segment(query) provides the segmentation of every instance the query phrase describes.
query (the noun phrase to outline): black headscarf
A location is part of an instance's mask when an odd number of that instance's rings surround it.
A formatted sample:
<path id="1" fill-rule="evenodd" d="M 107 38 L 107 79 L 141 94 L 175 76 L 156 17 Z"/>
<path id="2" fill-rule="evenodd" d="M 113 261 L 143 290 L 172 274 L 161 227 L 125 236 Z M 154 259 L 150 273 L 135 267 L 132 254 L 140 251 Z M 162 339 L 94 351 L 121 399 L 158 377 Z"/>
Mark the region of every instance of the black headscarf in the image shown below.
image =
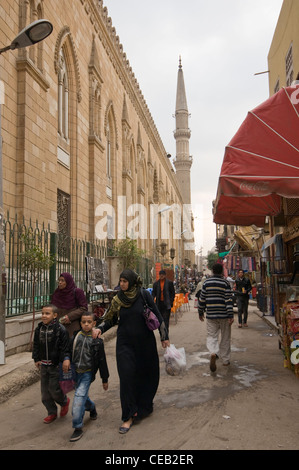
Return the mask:
<path id="1" fill-rule="evenodd" d="M 129 283 L 128 289 L 125 291 L 120 290 L 117 295 L 118 299 L 123 307 L 130 307 L 135 301 L 139 297 L 140 289 L 142 285 L 142 281 L 140 277 L 137 273 L 130 269 L 124 269 L 120 275 L 119 279 L 123 278 L 127 280 Z"/>
<path id="2" fill-rule="evenodd" d="M 126 279 L 129 283 L 128 289 L 125 291 L 119 290 L 117 294 L 113 298 L 110 307 L 105 316 L 105 320 L 110 318 L 114 316 L 114 313 L 118 315 L 121 307 L 129 308 L 136 300 L 139 297 L 142 284 L 142 280 L 137 273 L 130 269 L 126 269 L 121 272 L 119 280 L 122 278 Z"/>

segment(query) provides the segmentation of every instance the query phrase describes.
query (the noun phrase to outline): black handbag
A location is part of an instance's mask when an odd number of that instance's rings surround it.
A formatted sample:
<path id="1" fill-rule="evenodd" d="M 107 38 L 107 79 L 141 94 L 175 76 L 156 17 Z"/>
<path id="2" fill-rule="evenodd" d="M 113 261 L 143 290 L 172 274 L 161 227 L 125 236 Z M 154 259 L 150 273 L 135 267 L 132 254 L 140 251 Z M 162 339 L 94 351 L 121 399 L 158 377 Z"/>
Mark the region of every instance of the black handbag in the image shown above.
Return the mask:
<path id="1" fill-rule="evenodd" d="M 147 303 L 141 288 L 140 293 L 142 297 L 144 305 L 143 315 L 145 319 L 146 324 L 149 330 L 153 331 L 159 328 L 160 327 L 160 323 L 154 312 L 151 310 Z"/>

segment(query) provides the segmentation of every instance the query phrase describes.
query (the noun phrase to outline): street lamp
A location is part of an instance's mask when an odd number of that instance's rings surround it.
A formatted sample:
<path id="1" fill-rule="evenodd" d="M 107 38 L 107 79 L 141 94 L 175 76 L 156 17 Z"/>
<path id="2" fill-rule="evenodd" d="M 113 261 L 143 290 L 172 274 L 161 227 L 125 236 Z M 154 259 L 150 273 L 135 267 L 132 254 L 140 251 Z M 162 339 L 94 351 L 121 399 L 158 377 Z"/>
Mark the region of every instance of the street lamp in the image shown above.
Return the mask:
<path id="1" fill-rule="evenodd" d="M 43 40 L 51 34 L 53 30 L 53 25 L 49 21 L 44 19 L 40 19 L 35 21 L 23 29 L 15 38 L 10 45 L 0 49 L 0 54 L 7 51 L 26 47 L 30 46 Z"/>
<path id="2" fill-rule="evenodd" d="M 187 229 L 183 230 L 180 234 L 180 237 L 178 243 L 178 249 L 179 247 L 178 254 L 178 260 L 180 268 L 181 268 L 181 238 L 184 233 L 187 232 Z"/>
<path id="3" fill-rule="evenodd" d="M 0 97 L 0 364 L 5 364 L 5 285 L 6 287 L 5 278 L 5 251 L 4 230 L 3 217 L 4 219 L 3 202 L 3 185 L 2 162 L 2 144 L 1 121 L 1 95 Z M 0 54 L 9 50 L 13 50 L 30 46 L 35 44 L 43 40 L 51 34 L 53 30 L 53 25 L 48 20 L 40 19 L 30 24 L 21 31 L 9 45 L 0 49 Z"/>
<path id="4" fill-rule="evenodd" d="M 161 242 L 161 244 L 156 248 L 156 252 L 160 253 L 162 255 L 163 259 L 163 263 L 162 267 L 164 268 L 164 258 L 168 252 L 169 254 L 170 252 L 170 257 L 172 261 L 172 265 L 173 265 L 173 261 L 175 257 L 175 248 L 169 248 L 171 249 L 167 250 L 167 243 L 165 242 Z M 174 271 L 174 266 L 173 269 Z"/>
<path id="5" fill-rule="evenodd" d="M 180 233 L 180 237 L 178 241 L 178 255 L 179 271 L 179 276 L 181 281 L 181 274 L 182 264 L 181 255 L 182 257 L 181 250 L 181 238 L 184 233 L 187 232 L 187 229 L 185 229 Z"/>

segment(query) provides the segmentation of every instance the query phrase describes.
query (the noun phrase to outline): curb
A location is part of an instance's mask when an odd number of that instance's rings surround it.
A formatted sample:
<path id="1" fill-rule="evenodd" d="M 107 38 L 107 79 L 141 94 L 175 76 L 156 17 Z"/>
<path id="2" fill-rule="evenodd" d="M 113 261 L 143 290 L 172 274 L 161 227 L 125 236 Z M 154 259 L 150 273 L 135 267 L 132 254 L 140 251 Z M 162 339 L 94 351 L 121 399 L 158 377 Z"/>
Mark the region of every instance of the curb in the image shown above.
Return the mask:
<path id="1" fill-rule="evenodd" d="M 40 380 L 40 374 L 33 362 L 31 358 L 30 361 L 18 367 L 14 368 L 6 373 L 1 377 L 0 391 L 0 404 L 6 401 L 10 398 L 16 395 L 25 388 L 35 383 Z"/>
<path id="2" fill-rule="evenodd" d="M 258 310 L 253 310 L 253 313 L 257 315 L 260 318 L 277 333 L 279 333 L 279 327 L 276 323 L 275 318 L 274 316 L 267 316 L 263 315 L 263 313 Z"/>

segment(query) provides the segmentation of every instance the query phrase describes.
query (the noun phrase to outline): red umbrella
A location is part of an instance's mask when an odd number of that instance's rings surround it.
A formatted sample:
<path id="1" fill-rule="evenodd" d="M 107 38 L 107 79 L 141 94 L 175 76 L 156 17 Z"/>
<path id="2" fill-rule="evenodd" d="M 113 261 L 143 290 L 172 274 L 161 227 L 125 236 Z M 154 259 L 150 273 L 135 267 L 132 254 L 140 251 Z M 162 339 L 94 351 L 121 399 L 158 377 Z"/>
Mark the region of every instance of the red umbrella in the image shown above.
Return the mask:
<path id="1" fill-rule="evenodd" d="M 238 225 L 251 225 L 264 226 L 266 215 L 278 215 L 281 211 L 281 198 L 299 198 L 299 84 L 283 88 L 249 113 L 239 129 L 226 148 L 218 184 L 217 195 L 214 207 L 214 222 L 219 224 Z"/>

